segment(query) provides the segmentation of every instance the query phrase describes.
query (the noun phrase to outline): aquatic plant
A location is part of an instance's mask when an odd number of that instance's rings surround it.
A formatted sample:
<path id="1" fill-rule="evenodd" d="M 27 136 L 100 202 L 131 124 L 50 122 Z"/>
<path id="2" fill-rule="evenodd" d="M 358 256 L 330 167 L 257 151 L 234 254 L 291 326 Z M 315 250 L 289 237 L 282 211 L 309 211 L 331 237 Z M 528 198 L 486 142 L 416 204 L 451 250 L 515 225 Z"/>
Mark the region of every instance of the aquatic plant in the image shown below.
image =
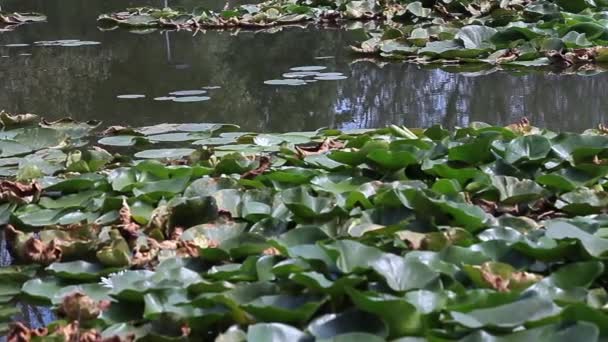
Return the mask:
<path id="1" fill-rule="evenodd" d="M 8 12 L 0 10 L 0 32 L 13 30 L 16 27 L 25 23 L 29 23 L 42 22 L 46 21 L 46 16 L 42 14 L 38 13 L 30 13 Z"/>
<path id="2" fill-rule="evenodd" d="M 608 130 L 603 126 L 580 133 L 554 132 L 531 126 L 526 119 L 505 128 L 479 123 L 449 131 L 439 126 L 416 130 L 400 126 L 366 130 L 320 129 L 316 131 L 269 134 L 243 133 L 233 124 L 165 124 L 136 128 L 113 126 L 101 131 L 98 122 L 46 121 L 30 114 L 16 116 L 1 112 L 0 169 L 0 224 L 16 263 L 1 269 L 0 313 L 7 331 L 17 301 L 47 305 L 55 311 L 58 320 L 44 329 L 31 329 L 20 323 L 10 325 L 9 339 L 54 340 L 69 338 L 91 341 L 173 340 L 260 341 L 414 341 L 420 339 L 448 341 L 493 340 L 538 341 L 598 340 L 607 337 L 605 310 L 608 296 L 604 287 L 608 196 L 605 190 L 608 171 Z"/>
<path id="3" fill-rule="evenodd" d="M 383 25 L 378 29 L 367 31 L 368 39 L 352 49 L 358 53 L 419 63 L 481 63 L 527 67 L 554 65 L 560 68 L 576 66 L 594 68 L 596 64 L 607 62 L 608 51 L 604 47 L 608 41 L 608 31 L 605 11 L 608 5 L 600 1 L 524 0 L 474 0 L 378 1 L 374 0 L 352 1 L 321 1 L 271 0 L 254 5 L 244 5 L 224 11 L 211 11 L 202 9 L 186 12 L 169 9 L 137 8 L 121 12 L 101 15 L 98 20 L 100 26 L 111 27 L 183 29 L 196 30 L 214 28 L 264 28 L 304 22 L 327 23 L 338 23 L 351 20 L 382 20 Z"/>

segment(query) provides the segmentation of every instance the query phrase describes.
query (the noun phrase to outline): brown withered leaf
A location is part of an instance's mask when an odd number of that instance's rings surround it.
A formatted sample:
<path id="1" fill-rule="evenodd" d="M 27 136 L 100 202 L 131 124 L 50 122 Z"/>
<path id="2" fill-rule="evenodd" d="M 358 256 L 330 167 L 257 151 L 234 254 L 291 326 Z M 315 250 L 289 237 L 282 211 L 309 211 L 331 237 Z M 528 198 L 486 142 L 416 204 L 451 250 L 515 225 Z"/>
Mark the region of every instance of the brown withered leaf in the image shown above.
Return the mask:
<path id="1" fill-rule="evenodd" d="M 199 257 L 199 248 L 193 241 L 173 240 L 165 240 L 159 243 L 159 242 L 152 238 L 148 238 L 148 243 L 140 246 L 134 249 L 132 258 L 131 259 L 131 265 L 136 268 L 152 268 L 157 265 L 160 261 L 158 260 L 159 252 L 164 251 L 174 251 L 176 257 L 186 258 L 191 257 Z"/>
<path id="2" fill-rule="evenodd" d="M 13 127 L 17 126 L 30 125 L 34 123 L 39 120 L 39 116 L 34 114 L 26 113 L 28 114 L 10 114 L 4 111 L 0 111 L 0 123 L 5 127 Z"/>
<path id="3" fill-rule="evenodd" d="M 111 126 L 106 129 L 102 132 L 102 135 L 106 136 L 119 135 L 117 134 L 141 135 L 136 133 L 133 129 L 128 127 L 116 125 L 117 126 Z"/>
<path id="4" fill-rule="evenodd" d="M 190 336 L 191 332 L 191 329 L 189 325 L 185 323 L 180 327 L 181 333 L 182 331 L 182 336 L 185 337 Z"/>
<path id="5" fill-rule="evenodd" d="M 99 302 L 80 292 L 74 292 L 64 297 L 64 298 L 58 310 L 58 313 L 70 321 L 87 321 L 95 319 L 100 315 L 102 311 L 106 310 L 110 307 L 110 302 L 104 300 Z"/>
<path id="6" fill-rule="evenodd" d="M 542 276 L 532 273 L 517 271 L 501 270 L 498 266 L 491 262 L 487 262 L 479 266 L 472 266 L 481 272 L 482 279 L 486 282 L 488 286 L 495 289 L 500 292 L 507 292 L 516 289 L 522 289 L 528 287 L 528 286 L 541 280 Z"/>
<path id="7" fill-rule="evenodd" d="M 134 249 L 132 258 L 131 259 L 131 263 L 132 267 L 137 268 L 144 268 L 152 263 L 156 258 L 158 254 L 159 249 L 158 247 L 158 243 L 156 243 L 156 248 L 153 246 L 141 246 L 138 248 Z"/>
<path id="8" fill-rule="evenodd" d="M 59 326 L 53 331 L 48 335 L 53 337 L 58 336 L 63 337 L 63 340 L 71 342 L 131 342 L 135 339 L 133 335 L 129 335 L 123 338 L 116 336 L 111 337 L 107 338 L 102 338 L 100 333 L 94 329 L 86 330 L 82 330 L 78 321 L 74 321 L 67 325 Z"/>
<path id="9" fill-rule="evenodd" d="M 179 239 L 183 233 L 184 229 L 185 228 L 177 226 L 173 228 L 170 235 L 170 239 L 173 240 L 179 240 Z"/>
<path id="10" fill-rule="evenodd" d="M 102 338 L 101 334 L 96 329 L 82 330 L 78 321 L 75 321 L 68 324 L 56 326 L 52 332 L 45 328 L 31 329 L 24 325 L 23 323 L 17 322 L 12 325 L 7 336 L 7 342 L 29 342 L 35 337 L 43 337 L 47 339 L 55 341 L 59 338 L 64 341 L 69 342 L 132 342 L 135 340 L 135 336 L 131 334 L 124 337 L 115 336 L 106 338 Z"/>
<path id="11" fill-rule="evenodd" d="M 52 240 L 48 243 L 44 243 L 39 239 L 32 237 L 26 242 L 25 249 L 25 254 L 26 258 L 33 262 L 45 265 L 48 265 L 52 263 L 61 259 L 62 255 L 62 251 L 56 244 L 55 240 Z"/>
<path id="12" fill-rule="evenodd" d="M 503 54 L 499 57 L 496 59 L 496 63 L 499 64 L 510 62 L 511 62 L 517 59 L 520 55 L 520 54 L 519 50 L 515 49 L 507 49 L 504 54 Z"/>
<path id="13" fill-rule="evenodd" d="M 295 148 L 301 158 L 312 155 L 316 155 L 325 153 L 333 149 L 339 149 L 344 147 L 344 143 L 328 138 L 321 143 L 317 145 L 313 146 L 296 146 Z"/>
<path id="14" fill-rule="evenodd" d="M 483 199 L 474 199 L 472 203 L 479 207 L 487 213 L 494 215 L 496 214 L 498 207 L 498 205 L 494 202 Z"/>
<path id="15" fill-rule="evenodd" d="M 142 227 L 134 221 L 132 217 L 132 213 L 130 207 L 125 199 L 123 197 L 123 201 L 121 209 L 119 210 L 119 214 L 120 224 L 117 226 L 120 230 L 122 235 L 128 240 L 136 239 L 139 234 L 139 231 Z"/>
<path id="16" fill-rule="evenodd" d="M 16 322 L 12 324 L 10 329 L 7 335 L 7 342 L 29 342 L 34 337 L 46 336 L 48 332 L 46 328 L 31 329 L 26 326 L 20 322 Z"/>
<path id="17" fill-rule="evenodd" d="M 266 249 L 262 252 L 265 255 L 272 256 L 281 255 L 281 253 L 277 248 L 273 247 L 270 247 Z"/>
<path id="18" fill-rule="evenodd" d="M 266 156 L 261 156 L 259 159 L 259 166 L 255 169 L 246 172 L 240 177 L 243 179 L 252 179 L 262 174 L 268 170 L 270 168 L 271 164 L 270 158 Z"/>
<path id="19" fill-rule="evenodd" d="M 547 52 L 546 56 L 552 64 L 565 68 L 575 65 L 585 64 L 595 62 L 595 59 L 598 55 L 598 47 L 592 47 L 590 48 L 583 48 L 575 49 L 566 52 L 553 50 Z"/>
<path id="20" fill-rule="evenodd" d="M 509 291 L 509 287 L 510 279 L 505 279 L 500 276 L 483 269 L 483 265 L 482 267 L 481 274 L 485 282 L 487 283 L 493 288 L 500 292 L 507 292 Z"/>
<path id="21" fill-rule="evenodd" d="M 11 248 L 16 255 L 23 261 L 47 265 L 53 262 L 60 260 L 63 254 L 61 249 L 57 244 L 55 240 L 51 240 L 49 243 L 45 243 L 37 237 L 30 234 L 26 234 L 17 230 L 10 224 L 5 226 L 5 237 L 10 243 Z"/>
<path id="22" fill-rule="evenodd" d="M 0 180 L 0 202 L 12 202 L 22 204 L 36 202 L 40 196 L 42 190 L 41 187 L 37 182 L 33 182 L 29 184 L 24 184 L 19 182 L 15 182 L 7 180 Z"/>
<path id="23" fill-rule="evenodd" d="M 522 117 L 518 122 L 511 124 L 506 127 L 507 128 L 517 133 L 523 134 L 526 133 L 530 132 L 532 129 L 531 123 L 527 117 Z"/>
<path id="24" fill-rule="evenodd" d="M 398 237 L 406 243 L 410 249 L 415 250 L 421 250 L 423 245 L 424 240 L 427 236 L 425 234 L 407 230 L 403 230 L 396 233 Z"/>

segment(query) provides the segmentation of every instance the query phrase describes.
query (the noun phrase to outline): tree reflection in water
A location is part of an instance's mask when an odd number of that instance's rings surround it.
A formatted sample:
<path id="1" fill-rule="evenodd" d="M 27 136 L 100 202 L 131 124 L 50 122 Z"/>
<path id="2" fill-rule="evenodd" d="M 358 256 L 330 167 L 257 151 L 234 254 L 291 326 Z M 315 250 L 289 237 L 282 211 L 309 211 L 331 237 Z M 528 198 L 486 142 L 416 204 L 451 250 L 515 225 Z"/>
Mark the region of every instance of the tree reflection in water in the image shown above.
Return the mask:
<path id="1" fill-rule="evenodd" d="M 463 74 L 399 63 L 388 63 L 382 66 L 367 61 L 357 62 L 346 47 L 353 42 L 353 34 L 344 30 L 287 29 L 275 34 L 244 32 L 200 32 L 195 35 L 187 32 L 169 32 L 140 35 L 122 31 L 100 32 L 94 23 L 97 14 L 136 5 L 164 5 L 196 7 L 197 0 L 139 2 L 116 0 L 92 1 L 60 0 L 8 0 L 4 7 L 13 10 L 38 10 L 49 15 L 49 24 L 23 26 L 16 31 L 0 35 L 0 44 L 29 43 L 40 40 L 71 39 L 93 40 L 103 42 L 98 46 L 67 48 L 0 48 L 0 54 L 9 54 L 10 58 L 1 58 L 0 107 L 12 111 L 29 111 L 52 117 L 70 116 L 80 119 L 100 119 L 109 124 L 117 123 L 139 125 L 170 121 L 217 121 L 238 123 L 248 130 L 279 131 L 314 129 L 320 126 L 353 127 L 374 127 L 395 123 L 424 127 L 438 122 L 446 126 L 465 125 L 473 120 L 505 124 L 527 115 L 535 125 L 580 130 L 606 121 L 602 109 L 607 105 L 602 86 L 608 75 L 601 74 L 592 77 L 553 75 L 545 73 L 518 74 L 499 72 L 473 77 Z M 334 71 L 342 72 L 349 76 L 348 80 L 323 82 L 298 87 L 273 87 L 262 84 L 265 80 L 277 78 L 292 66 L 322 64 Z M 197 88 L 218 84 L 222 89 L 210 92 L 211 101 L 187 104 L 152 101 L 154 97 L 165 96 L 171 91 Z M 139 100 L 117 100 L 116 95 L 142 92 L 148 98 Z M 224 8 L 226 0 L 216 0 L 210 7 Z M 319 56 L 335 56 L 334 59 L 315 60 Z M 229 6 L 248 0 L 230 1 Z M 31 57 L 18 55 L 22 52 L 32 53 Z"/>

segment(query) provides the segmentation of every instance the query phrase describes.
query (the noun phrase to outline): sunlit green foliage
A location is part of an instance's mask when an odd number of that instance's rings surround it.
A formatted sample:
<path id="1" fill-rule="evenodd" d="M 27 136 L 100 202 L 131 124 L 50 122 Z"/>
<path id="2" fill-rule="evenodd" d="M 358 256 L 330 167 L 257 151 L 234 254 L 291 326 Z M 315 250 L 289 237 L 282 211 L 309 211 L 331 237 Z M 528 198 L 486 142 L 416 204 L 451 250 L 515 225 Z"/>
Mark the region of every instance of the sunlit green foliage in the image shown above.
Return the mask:
<path id="1" fill-rule="evenodd" d="M 539 341 L 598 340 L 607 336 L 605 309 L 608 297 L 603 287 L 604 259 L 608 254 L 606 177 L 608 173 L 608 137 L 604 126 L 580 134 L 552 132 L 530 126 L 526 119 L 505 128 L 476 123 L 449 131 L 437 126 L 418 130 L 394 125 L 383 129 L 347 131 L 329 129 L 278 134 L 243 133 L 231 124 L 164 124 L 138 128 L 110 127 L 99 134 L 98 122 L 41 121 L 35 116 L 0 115 L 2 130 L 0 169 L 6 178 L 0 182 L 0 221 L 5 225 L 4 236 L 17 263 L 2 269 L 2 320 L 10 321 L 16 300 L 52 306 L 59 319 L 39 341 L 71 331 L 94 336 L 165 340 L 272 341 L 410 341 L 418 338 L 436 341 Z"/>

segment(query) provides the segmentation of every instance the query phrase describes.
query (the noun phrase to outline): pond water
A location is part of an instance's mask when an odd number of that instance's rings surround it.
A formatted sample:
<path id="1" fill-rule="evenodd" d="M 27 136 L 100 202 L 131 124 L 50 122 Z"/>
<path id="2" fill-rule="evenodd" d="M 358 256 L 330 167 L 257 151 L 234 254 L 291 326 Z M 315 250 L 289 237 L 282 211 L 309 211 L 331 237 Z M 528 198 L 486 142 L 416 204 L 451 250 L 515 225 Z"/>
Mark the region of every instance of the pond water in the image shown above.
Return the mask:
<path id="1" fill-rule="evenodd" d="M 418 127 L 441 123 L 446 126 L 463 125 L 473 121 L 507 124 L 527 115 L 535 125 L 579 131 L 607 120 L 603 110 L 608 107 L 608 99 L 605 95 L 608 73 L 593 76 L 559 75 L 538 72 L 526 74 L 499 72 L 482 75 L 478 73 L 458 73 L 400 63 L 379 64 L 371 61 L 357 60 L 346 47 L 354 41 L 354 32 L 340 29 L 290 28 L 274 34 L 259 32 L 189 32 L 158 32 L 137 34 L 119 30 L 104 32 L 97 29 L 95 19 L 100 13 L 119 10 L 129 6 L 162 5 L 163 1 L 86 0 L 6 0 L 2 5 L 4 10 L 39 11 L 48 15 L 48 23 L 22 26 L 11 32 L 0 33 L 0 108 L 13 112 L 32 112 L 51 118 L 70 116 L 78 120 L 99 119 L 108 124 L 144 125 L 165 122 L 227 122 L 240 124 L 244 129 L 259 131 L 285 131 L 308 130 L 324 126 L 357 128 L 382 126 L 393 122 Z M 313 83 L 295 81 L 297 86 L 272 84 L 291 68 L 310 65 L 327 67 L 321 72 L 342 73 L 337 77 L 325 77 Z M 34 42 L 67 39 L 101 43 L 81 46 L 79 42 L 68 42 L 67 46 L 32 46 Z M 206 90 L 202 87 L 215 87 L 174 101 L 170 92 L 188 90 Z M 170 1 L 168 5 L 193 7 L 202 1 Z M 221 8 L 225 2 L 202 0 L 206 7 Z"/>

